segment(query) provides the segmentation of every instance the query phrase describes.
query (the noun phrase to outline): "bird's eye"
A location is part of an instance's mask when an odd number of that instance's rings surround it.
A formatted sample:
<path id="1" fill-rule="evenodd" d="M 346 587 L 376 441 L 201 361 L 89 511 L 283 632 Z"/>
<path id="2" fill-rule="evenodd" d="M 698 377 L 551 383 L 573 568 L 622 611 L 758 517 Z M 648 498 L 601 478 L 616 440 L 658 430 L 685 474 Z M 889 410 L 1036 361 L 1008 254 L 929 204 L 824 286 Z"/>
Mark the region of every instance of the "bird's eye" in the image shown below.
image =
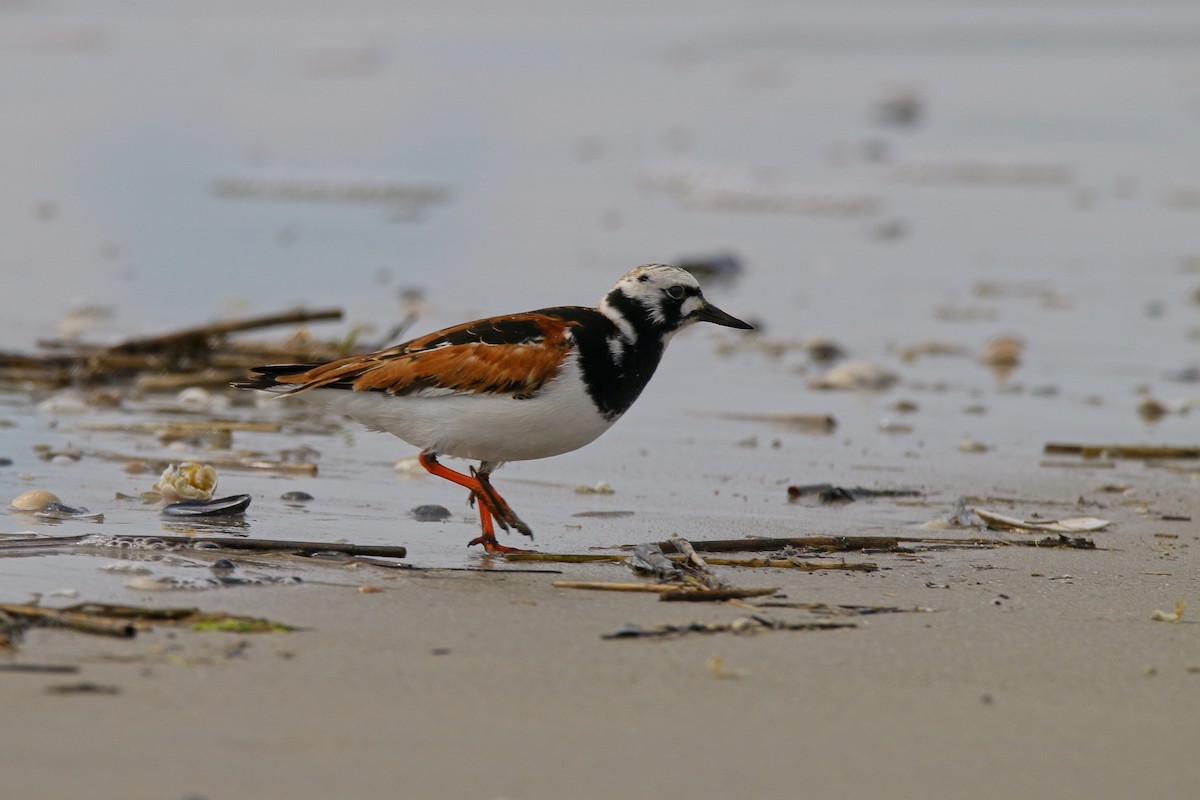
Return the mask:
<path id="1" fill-rule="evenodd" d="M 683 286 L 678 285 L 674 285 L 667 288 L 666 292 L 668 296 L 674 299 L 682 299 L 685 294 L 685 290 Z"/>

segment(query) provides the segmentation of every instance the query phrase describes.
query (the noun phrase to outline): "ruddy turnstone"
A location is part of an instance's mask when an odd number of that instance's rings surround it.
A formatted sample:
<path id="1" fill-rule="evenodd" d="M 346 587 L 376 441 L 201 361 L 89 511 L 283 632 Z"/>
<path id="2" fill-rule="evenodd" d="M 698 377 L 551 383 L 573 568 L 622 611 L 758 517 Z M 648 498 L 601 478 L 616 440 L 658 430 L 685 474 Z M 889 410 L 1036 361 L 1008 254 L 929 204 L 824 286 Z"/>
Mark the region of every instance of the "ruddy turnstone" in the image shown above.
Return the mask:
<path id="1" fill-rule="evenodd" d="M 320 364 L 271 365 L 254 368 L 255 378 L 233 386 L 307 398 L 343 413 L 371 429 L 389 432 L 422 450 L 418 460 L 427 471 L 469 489 L 472 503 L 478 501 L 482 535 L 470 541 L 494 553 L 516 550 L 497 542 L 493 522 L 532 537 L 532 532 L 490 484 L 491 473 L 504 462 L 544 458 L 578 449 L 600 436 L 632 405 L 652 376 L 670 339 L 681 329 L 701 321 L 744 330 L 753 327 L 706 302 L 696 279 L 687 271 L 667 264 L 642 265 L 623 276 L 594 308 L 567 306 L 486 318 L 438 331 L 380 351 Z M 451 470 L 437 460 L 442 455 L 480 461 L 467 475 Z"/>

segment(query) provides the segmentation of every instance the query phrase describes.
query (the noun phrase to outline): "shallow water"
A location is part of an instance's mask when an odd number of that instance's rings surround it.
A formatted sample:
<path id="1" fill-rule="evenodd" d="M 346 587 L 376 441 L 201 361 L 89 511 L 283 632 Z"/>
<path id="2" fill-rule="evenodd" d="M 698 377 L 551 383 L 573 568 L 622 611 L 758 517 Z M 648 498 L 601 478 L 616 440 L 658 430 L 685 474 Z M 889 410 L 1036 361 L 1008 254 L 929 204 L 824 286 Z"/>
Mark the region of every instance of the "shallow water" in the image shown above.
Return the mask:
<path id="1" fill-rule="evenodd" d="M 776 358 L 751 349 L 720 355 L 731 333 L 696 329 L 677 338 L 653 383 L 626 418 L 594 445 L 562 458 L 507 466 L 495 481 L 550 551 L 669 537 L 905 530 L 949 511 L 959 494 L 1002 494 L 1067 504 L 1102 481 L 1186 483 L 1188 476 L 1122 463 L 1110 471 L 1039 467 L 1045 441 L 1196 443 L 1195 414 L 1145 424 L 1134 411 L 1142 389 L 1167 402 L 1198 397 L 1200 388 L 1167 377 L 1200 361 L 1200 178 L 1200 11 L 1182 4 L 1140 6 L 940 4 L 693 6 L 682 16 L 665 4 L 618 16 L 583 4 L 528 16 L 396 11 L 387 3 L 355 2 L 344 11 L 219 5 L 28 3 L 0 7 L 0 98 L 9 110 L 0 147 L 0 270 L 0 350 L 29 350 L 80 305 L 111 310 L 85 338 L 107 341 L 236 314 L 270 312 L 297 305 L 345 308 L 347 323 L 313 330 L 328 337 L 365 323 L 380 335 L 402 316 L 400 289 L 425 291 L 421 332 L 478 315 L 594 300 L 629 266 L 721 251 L 738 253 L 747 268 L 739 281 L 707 287 L 712 301 L 785 341 L 817 332 L 902 376 L 897 388 L 865 395 L 807 389 L 816 368 L 797 350 Z M 476 529 L 460 489 L 391 469 L 412 447 L 348 425 L 328 433 L 236 434 L 233 447 L 271 451 L 306 443 L 322 452 L 315 479 L 223 471 L 219 493 L 255 496 L 242 527 L 213 530 L 271 537 L 408 545 L 414 564 L 481 564 L 463 546 Z M 39 461 L 33 444 L 159 455 L 149 438 L 81 430 L 80 422 L 156 419 L 152 401 L 75 417 L 43 414 L 20 388 L 0 396 L 0 417 L 13 423 L 0 440 L 0 500 L 37 485 L 107 515 L 103 525 L 4 518 L 0 532 L 152 534 L 163 526 L 155 507 L 112 498 L 145 491 L 154 480 L 93 456 L 62 466 Z M 0 559 L 0 582 L 9 598 L 70 587 L 93 599 L 129 599 L 108 555 Z M 786 484 L 820 482 L 922 488 L 927 506 L 874 502 L 833 509 L 786 505 Z M 820 436 L 692 412 L 833 413 L 838 431 Z M 1026 342 L 1020 367 L 1003 382 L 974 359 L 993 336 L 1008 333 Z M 921 107 L 915 125 L 880 123 L 877 106 L 896 87 L 911 87 Z M 961 344 L 966 354 L 899 361 L 894 348 L 935 338 Z M 413 523 L 407 509 L 433 501 L 455 512 L 447 523 Z M 261 420 L 288 412 L 239 405 L 233 415 Z M 573 487 L 607 480 L 614 496 L 578 495 Z M 155 564 L 156 573 L 190 575 L 205 565 Z M 317 498 L 299 508 L 278 498 L 296 488 Z M 883 418 L 913 426 L 912 433 L 880 433 Z M 991 447 L 984 454 L 958 452 L 964 436 Z M 618 510 L 633 516 L 573 518 L 577 512 Z M 915 414 L 890 410 L 900 398 L 917 403 Z"/>

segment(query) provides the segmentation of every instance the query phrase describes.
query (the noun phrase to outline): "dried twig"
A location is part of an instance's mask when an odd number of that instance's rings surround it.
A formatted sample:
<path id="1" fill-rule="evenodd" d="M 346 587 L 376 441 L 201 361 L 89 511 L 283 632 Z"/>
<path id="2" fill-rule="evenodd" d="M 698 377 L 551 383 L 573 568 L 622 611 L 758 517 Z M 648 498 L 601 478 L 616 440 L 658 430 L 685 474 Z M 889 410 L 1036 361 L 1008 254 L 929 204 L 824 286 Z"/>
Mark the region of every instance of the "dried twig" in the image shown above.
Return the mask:
<path id="1" fill-rule="evenodd" d="M 144 354 L 175 350 L 184 350 L 209 347 L 212 338 L 221 338 L 232 333 L 290 324 L 298 324 L 316 321 L 340 320 L 343 312 L 339 309 L 327 309 L 314 311 L 300 310 L 237 320 L 228 320 L 180 330 L 165 334 L 131 339 L 107 349 L 105 354 Z"/>
<path id="2" fill-rule="evenodd" d="M 32 621 L 39 625 L 69 628 L 83 632 L 126 638 L 136 636 L 136 626 L 125 620 L 116 620 L 95 615 L 67 610 L 60 610 L 21 604 L 0 604 L 0 613 L 18 618 Z"/>
<path id="3" fill-rule="evenodd" d="M 1092 445 L 1065 443 L 1047 443 L 1044 447 L 1044 455 L 1076 455 L 1086 459 L 1111 458 L 1138 459 L 1200 459 L 1200 446 L 1134 445 Z"/>
<path id="4" fill-rule="evenodd" d="M 334 552 L 357 556 L 375 556 L 402 558 L 406 557 L 406 546 L 381 546 L 359 545 L 341 542 L 319 542 L 288 540 L 274 540 L 210 536 L 183 536 L 160 534 L 145 536 L 112 536 L 87 534 L 83 535 L 44 537 L 11 540 L 0 542 L 0 550 L 79 546 L 127 548 L 132 545 L 152 546 L 158 543 L 211 550 L 220 549 L 265 552 L 287 552 L 308 555 L 323 552 Z"/>
<path id="5" fill-rule="evenodd" d="M 924 548 L 964 548 L 973 549 L 1015 546 L 1065 547 L 1083 549 L 1095 549 L 1094 543 L 1084 537 L 1049 537 L 1039 540 L 1010 540 L 973 537 L 968 538 L 859 536 L 811 536 L 807 537 L 761 538 L 697 541 L 691 542 L 695 549 L 702 552 L 756 552 L 782 550 L 788 547 L 804 550 L 816 550 L 837 552 L 862 550 L 907 553 L 914 551 L 908 545 L 919 545 Z M 670 542 L 660 542 L 659 546 L 669 553 L 674 549 Z M 624 545 L 621 549 L 629 549 L 635 545 Z"/>

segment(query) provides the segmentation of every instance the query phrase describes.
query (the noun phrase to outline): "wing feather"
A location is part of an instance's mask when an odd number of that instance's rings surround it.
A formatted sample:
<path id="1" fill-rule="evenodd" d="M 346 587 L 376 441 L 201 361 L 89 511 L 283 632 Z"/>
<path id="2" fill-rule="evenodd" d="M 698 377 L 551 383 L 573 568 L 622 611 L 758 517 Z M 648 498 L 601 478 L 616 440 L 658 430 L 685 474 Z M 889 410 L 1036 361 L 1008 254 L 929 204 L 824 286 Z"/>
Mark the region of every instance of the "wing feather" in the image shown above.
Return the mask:
<path id="1" fill-rule="evenodd" d="M 540 311 L 487 319 L 452 327 L 378 352 L 346 358 L 291 374 L 276 374 L 273 379 L 293 393 L 320 388 L 342 388 L 357 391 L 380 391 L 395 395 L 405 395 L 429 390 L 458 393 L 496 393 L 517 396 L 533 395 L 555 376 L 574 345 L 570 330 L 577 322 Z"/>

